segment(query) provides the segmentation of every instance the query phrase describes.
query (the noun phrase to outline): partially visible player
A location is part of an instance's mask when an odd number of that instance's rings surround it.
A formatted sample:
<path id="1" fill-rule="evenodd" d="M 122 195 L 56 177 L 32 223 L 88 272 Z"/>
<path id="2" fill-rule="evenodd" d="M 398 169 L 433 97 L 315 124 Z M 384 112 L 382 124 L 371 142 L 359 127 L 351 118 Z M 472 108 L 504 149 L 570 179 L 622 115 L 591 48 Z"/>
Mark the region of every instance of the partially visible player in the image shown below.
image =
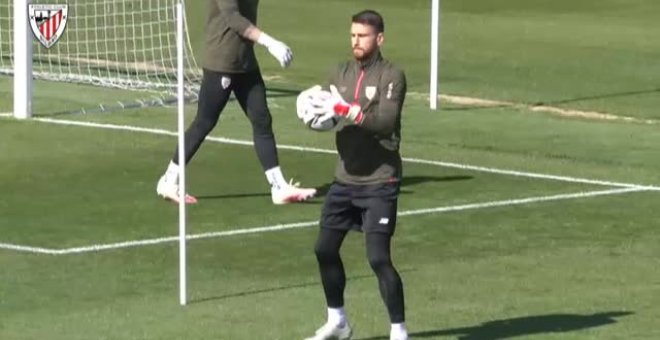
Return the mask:
<path id="1" fill-rule="evenodd" d="M 271 196 L 273 204 L 283 204 L 305 200 L 315 195 L 316 190 L 311 188 L 301 188 L 286 181 L 279 165 L 276 143 L 272 128 L 272 118 L 266 102 L 266 89 L 253 48 L 255 42 L 266 47 L 284 69 L 292 63 L 293 55 L 288 46 L 265 33 L 256 26 L 258 0 L 208 0 L 208 16 L 206 26 L 206 51 L 203 66 L 203 77 L 199 95 L 197 115 L 185 133 L 185 163 L 189 162 L 198 150 L 205 138 L 217 124 L 219 117 L 233 92 L 242 109 L 251 122 L 255 150 L 271 189 Z M 172 159 L 157 185 L 157 194 L 167 199 L 179 201 L 179 176 L 178 165 L 180 158 L 177 148 Z M 186 203 L 197 203 L 196 197 L 185 194 Z"/>
<path id="2" fill-rule="evenodd" d="M 339 155 L 334 181 L 329 189 L 322 209 L 319 234 L 315 246 L 315 254 L 317 259 L 327 307 L 327 322 L 306 340 L 351 339 L 352 330 L 344 308 L 344 291 L 346 284 L 346 276 L 339 250 L 349 230 L 356 230 L 364 233 L 368 261 L 378 280 L 380 293 L 387 310 L 390 322 L 390 340 L 408 340 L 408 335 L 405 324 L 404 294 L 402 280 L 392 263 L 390 245 L 395 231 L 400 184 L 402 173 L 402 162 L 399 150 L 401 138 L 401 112 L 407 89 L 404 72 L 382 57 L 380 49 L 384 41 L 384 25 L 382 17 L 376 11 L 367 10 L 354 14 L 350 31 L 354 60 L 340 64 L 330 80 L 331 96 L 312 96 L 320 99 L 310 107 L 322 108 L 318 114 L 342 117 L 336 135 L 336 147 Z"/>

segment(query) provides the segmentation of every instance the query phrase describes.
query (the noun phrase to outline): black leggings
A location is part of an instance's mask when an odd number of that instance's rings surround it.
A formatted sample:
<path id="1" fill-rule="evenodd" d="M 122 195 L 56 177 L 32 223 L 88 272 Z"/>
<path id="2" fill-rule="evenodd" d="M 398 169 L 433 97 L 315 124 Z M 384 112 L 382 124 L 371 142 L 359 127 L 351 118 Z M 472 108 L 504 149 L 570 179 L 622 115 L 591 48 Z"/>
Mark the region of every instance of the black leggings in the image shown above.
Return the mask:
<path id="1" fill-rule="evenodd" d="M 366 240 L 367 257 L 370 265 L 378 279 L 380 294 L 387 308 L 391 323 L 401 323 L 405 321 L 405 315 L 403 285 L 400 277 L 393 265 L 391 259 L 390 251 L 391 235 L 383 233 L 374 232 L 365 234 Z M 327 228 L 321 228 L 315 247 L 315 252 L 319 265 L 321 278 L 328 307 L 335 308 L 344 307 L 344 291 L 346 284 L 345 272 L 339 251 L 347 231 Z"/>
<path id="2" fill-rule="evenodd" d="M 278 166 L 278 158 L 275 139 L 272 129 L 272 118 L 267 105 L 265 84 L 259 71 L 237 74 L 230 74 L 211 71 L 204 69 L 202 82 L 200 90 L 197 114 L 194 120 L 185 132 L 185 159 L 187 163 L 192 159 L 206 137 L 216 125 L 222 112 L 230 98 L 232 91 L 252 125 L 254 146 L 259 160 L 264 170 Z M 177 148 L 173 157 L 173 162 L 178 164 L 179 157 Z"/>

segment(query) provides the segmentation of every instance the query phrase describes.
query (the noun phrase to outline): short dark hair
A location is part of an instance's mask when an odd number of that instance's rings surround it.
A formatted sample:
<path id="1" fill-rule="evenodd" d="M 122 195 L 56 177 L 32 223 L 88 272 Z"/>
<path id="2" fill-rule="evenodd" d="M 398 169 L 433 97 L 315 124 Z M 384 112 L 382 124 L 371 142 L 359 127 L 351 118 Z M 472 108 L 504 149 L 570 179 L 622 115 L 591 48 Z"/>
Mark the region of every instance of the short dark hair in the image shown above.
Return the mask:
<path id="1" fill-rule="evenodd" d="M 375 28 L 378 33 L 384 33 L 384 21 L 381 15 L 377 12 L 373 10 L 364 10 L 352 16 L 352 23 L 358 23 L 371 26 Z"/>

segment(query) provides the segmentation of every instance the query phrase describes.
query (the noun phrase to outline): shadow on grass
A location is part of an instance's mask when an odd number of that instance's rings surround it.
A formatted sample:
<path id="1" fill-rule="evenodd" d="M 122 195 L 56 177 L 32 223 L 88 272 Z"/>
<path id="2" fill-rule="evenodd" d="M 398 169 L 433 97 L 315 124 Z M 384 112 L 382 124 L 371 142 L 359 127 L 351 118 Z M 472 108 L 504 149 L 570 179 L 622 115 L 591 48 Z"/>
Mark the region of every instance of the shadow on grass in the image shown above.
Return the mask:
<path id="1" fill-rule="evenodd" d="M 217 195 L 204 195 L 196 196 L 198 200 L 226 199 L 246 198 L 257 197 L 270 197 L 272 193 L 268 192 L 256 192 L 252 193 L 232 193 Z"/>
<path id="2" fill-rule="evenodd" d="M 302 90 L 273 87 L 269 87 L 268 89 L 267 87 L 267 93 L 268 97 L 272 98 L 279 97 L 297 97 L 300 93 Z"/>
<path id="3" fill-rule="evenodd" d="M 317 286 L 321 286 L 321 281 L 315 281 L 313 282 L 308 282 L 293 284 L 282 286 L 250 290 L 244 291 L 209 297 L 200 298 L 191 300 L 189 304 L 197 304 L 219 300 L 263 294 L 289 290 L 293 289 Z M 353 281 L 368 279 L 376 280 L 375 274 L 370 273 L 368 274 L 364 274 L 347 277 L 347 284 Z M 411 268 L 407 269 L 398 270 L 399 273 L 413 272 L 416 269 Z"/>
<path id="4" fill-rule="evenodd" d="M 410 338 L 428 338 L 444 336 L 455 336 L 460 340 L 493 340 L 514 338 L 514 337 L 548 333 L 564 333 L 602 326 L 618 322 L 617 318 L 634 314 L 633 312 L 625 311 L 612 311 L 600 313 L 582 315 L 580 314 L 554 314 L 531 316 L 491 321 L 470 327 L 443 329 L 415 332 L 410 334 Z M 355 340 L 387 340 L 390 336 L 379 336 L 377 337 L 361 338 Z"/>
<path id="5" fill-rule="evenodd" d="M 404 176 L 401 183 L 401 187 L 404 188 L 430 182 L 446 182 L 455 181 L 470 180 L 474 178 L 472 176 L 458 175 L 456 176 Z M 317 196 L 324 196 L 327 192 L 332 183 L 327 183 L 317 188 Z M 400 194 L 408 194 L 413 193 L 413 191 L 405 190 L 401 189 Z"/>
<path id="6" fill-rule="evenodd" d="M 408 176 L 403 178 L 401 186 L 404 187 L 412 186 L 429 182 L 442 182 L 466 180 L 474 179 L 473 177 L 460 175 L 461 176 Z M 249 198 L 256 197 L 269 197 L 271 192 L 255 192 L 253 193 L 230 193 L 218 195 L 204 195 L 196 196 L 200 200 L 223 199 Z M 332 183 L 326 183 L 316 188 L 317 192 L 316 198 L 325 196 L 329 188 Z M 313 200 L 301 202 L 298 204 L 318 204 L 319 200 Z M 401 190 L 401 194 L 409 194 L 413 191 Z"/>
<path id="7" fill-rule="evenodd" d="M 76 115 L 109 114 L 132 109 L 139 109 L 159 107 L 168 107 L 177 105 L 177 98 L 169 95 L 162 97 L 154 94 L 154 96 L 137 99 L 120 100 L 115 102 L 93 104 L 87 105 L 82 104 L 82 106 L 74 108 L 51 112 L 34 112 L 32 116 L 43 118 Z M 299 90 L 273 87 L 274 88 L 267 88 L 267 98 L 277 98 L 296 97 L 301 91 Z M 198 101 L 196 95 L 192 96 L 188 96 L 185 100 L 186 104 L 196 104 Z M 230 102 L 237 101 L 233 94 L 229 99 Z"/>

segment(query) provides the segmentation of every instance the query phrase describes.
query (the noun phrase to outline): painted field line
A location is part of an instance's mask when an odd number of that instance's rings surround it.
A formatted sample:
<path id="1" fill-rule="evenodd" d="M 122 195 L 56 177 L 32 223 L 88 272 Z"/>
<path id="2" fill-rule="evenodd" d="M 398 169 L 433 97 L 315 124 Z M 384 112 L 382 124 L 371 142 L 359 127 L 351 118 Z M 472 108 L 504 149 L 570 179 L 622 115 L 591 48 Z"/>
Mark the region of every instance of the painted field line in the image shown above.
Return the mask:
<path id="1" fill-rule="evenodd" d="M 403 161 L 413 163 L 431 165 L 504 175 L 542 179 L 576 183 L 639 189 L 647 190 L 660 191 L 660 186 L 656 186 L 626 183 L 580 178 L 575 177 L 526 172 L 477 166 L 438 161 L 404 157 Z M 176 132 L 163 129 L 147 128 L 125 125 L 87 122 L 47 118 L 34 118 L 33 120 L 46 123 L 62 125 L 87 127 L 136 132 L 155 134 L 159 135 L 176 136 Z M 336 150 L 282 144 L 278 144 L 278 149 L 329 154 L 336 154 Z M 227 144 L 246 145 L 250 146 L 254 144 L 250 141 L 218 137 L 207 137 L 206 140 Z"/>
<path id="2" fill-rule="evenodd" d="M 38 254 L 59 255 L 61 251 L 59 250 L 48 249 L 46 248 L 34 247 L 12 244 L 4 243 L 0 243 L 0 249 L 9 250 L 15 250 L 13 251 L 32 253 Z"/>
<path id="3" fill-rule="evenodd" d="M 468 170 L 520 177 L 534 178 L 567 182 L 608 186 L 626 188 L 633 188 L 643 190 L 656 191 L 660 191 L 660 186 L 653 186 L 618 182 L 598 180 L 546 174 L 525 172 L 510 170 L 484 167 L 447 162 L 410 158 L 406 158 L 407 161 L 412 163 L 434 165 L 451 168 L 454 168 Z"/>
<path id="4" fill-rule="evenodd" d="M 452 212 L 529 204 L 535 203 L 592 197 L 646 191 L 638 188 L 616 188 L 605 190 L 581 192 L 546 196 L 542 196 L 468 204 L 409 210 L 399 212 L 397 216 L 410 216 Z M 35 252 L 43 254 L 58 255 L 76 254 L 137 247 L 167 243 L 174 243 L 178 241 L 178 236 L 171 236 L 158 238 L 128 241 L 106 244 L 99 244 L 87 246 L 63 249 L 59 250 L 16 246 L 8 249 L 26 252 Z M 315 226 L 319 224 L 316 220 L 251 228 L 235 229 L 226 231 L 192 234 L 187 236 L 188 240 L 206 239 L 213 238 L 287 230 Z M 4 244 L 0 244 L 2 250 Z"/>
<path id="5" fill-rule="evenodd" d="M 568 194 L 562 194 L 546 196 L 541 196 L 518 199 L 514 199 L 479 203 L 468 204 L 452 206 L 434 208 L 410 210 L 401 212 L 397 216 L 421 215 L 426 214 L 448 212 L 489 208 L 496 207 L 501 207 L 553 201 L 594 197 L 646 191 L 649 190 L 638 188 L 617 188 L 605 190 L 580 192 Z"/>
<path id="6" fill-rule="evenodd" d="M 12 113 L 8 113 L 0 112 L 0 117 L 11 117 L 12 115 Z"/>

